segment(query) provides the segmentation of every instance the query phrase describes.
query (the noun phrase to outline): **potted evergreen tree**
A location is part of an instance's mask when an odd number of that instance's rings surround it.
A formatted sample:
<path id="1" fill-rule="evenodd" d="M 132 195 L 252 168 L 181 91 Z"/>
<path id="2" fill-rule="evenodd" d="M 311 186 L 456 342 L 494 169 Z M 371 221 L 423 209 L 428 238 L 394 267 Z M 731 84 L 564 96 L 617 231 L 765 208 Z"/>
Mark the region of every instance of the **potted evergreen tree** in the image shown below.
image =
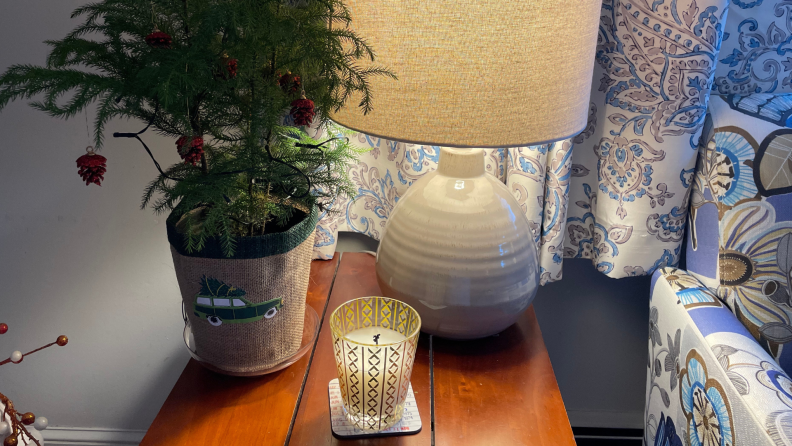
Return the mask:
<path id="1" fill-rule="evenodd" d="M 268 369 L 296 352 L 301 340 L 314 231 L 321 206 L 340 193 L 353 192 L 345 167 L 356 156 L 342 130 L 320 118 L 357 96 L 364 112 L 371 110 L 370 76 L 394 76 L 385 67 L 359 69 L 355 61 L 375 57 L 371 48 L 349 28 L 349 12 L 340 0 L 106 0 L 80 7 L 72 14 L 84 21 L 62 40 L 46 42 L 52 47 L 45 66 L 15 65 L 0 76 L 0 110 L 12 100 L 38 98 L 30 105 L 55 117 L 68 118 L 96 105 L 95 146 L 77 160 L 80 175 L 87 184 L 101 184 L 107 171 L 106 158 L 96 153 L 105 143 L 105 127 L 112 118 L 137 118 L 147 125 L 140 133 L 114 133 L 116 137 L 137 138 L 160 172 L 144 192 L 143 207 L 150 206 L 157 212 L 168 212 L 167 230 L 183 302 L 193 330 L 198 355 L 219 369 L 240 374 Z M 173 138 L 182 162 L 162 170 L 141 134 L 149 129 Z"/>

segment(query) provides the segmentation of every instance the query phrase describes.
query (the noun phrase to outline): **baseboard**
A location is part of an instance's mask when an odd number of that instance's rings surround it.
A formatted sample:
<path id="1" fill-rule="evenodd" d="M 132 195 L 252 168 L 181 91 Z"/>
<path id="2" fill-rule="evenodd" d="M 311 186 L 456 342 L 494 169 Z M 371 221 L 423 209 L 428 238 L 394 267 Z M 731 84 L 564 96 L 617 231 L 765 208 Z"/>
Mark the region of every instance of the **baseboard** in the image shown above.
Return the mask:
<path id="1" fill-rule="evenodd" d="M 643 412 L 622 412 L 600 411 L 587 411 L 569 410 L 567 411 L 571 426 L 576 427 L 607 428 L 630 429 L 643 429 Z"/>
<path id="2" fill-rule="evenodd" d="M 147 431 L 142 430 L 131 430 L 99 428 L 61 427 L 50 427 L 42 432 L 45 442 L 45 446 L 138 446 Z"/>
<path id="3" fill-rule="evenodd" d="M 644 431 L 640 429 L 608 428 L 573 427 L 573 433 L 576 438 L 599 439 L 628 440 L 642 440 Z"/>

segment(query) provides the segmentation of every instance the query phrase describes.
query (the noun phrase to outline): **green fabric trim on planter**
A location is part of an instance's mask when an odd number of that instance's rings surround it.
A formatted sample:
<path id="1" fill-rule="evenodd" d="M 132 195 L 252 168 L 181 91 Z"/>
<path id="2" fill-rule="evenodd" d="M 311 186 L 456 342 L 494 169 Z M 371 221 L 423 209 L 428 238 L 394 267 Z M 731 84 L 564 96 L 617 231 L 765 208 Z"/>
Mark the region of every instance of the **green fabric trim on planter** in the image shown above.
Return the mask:
<path id="1" fill-rule="evenodd" d="M 172 247 L 180 254 L 184 256 L 218 259 L 250 259 L 261 258 L 285 253 L 290 251 L 304 242 L 314 231 L 318 222 L 318 209 L 314 206 L 311 213 L 299 223 L 284 232 L 254 236 L 236 237 L 236 247 L 234 255 L 230 257 L 224 256 L 219 237 L 207 237 L 204 248 L 200 251 L 186 252 L 186 237 L 176 230 L 173 214 L 170 215 L 166 222 L 168 240 Z"/>

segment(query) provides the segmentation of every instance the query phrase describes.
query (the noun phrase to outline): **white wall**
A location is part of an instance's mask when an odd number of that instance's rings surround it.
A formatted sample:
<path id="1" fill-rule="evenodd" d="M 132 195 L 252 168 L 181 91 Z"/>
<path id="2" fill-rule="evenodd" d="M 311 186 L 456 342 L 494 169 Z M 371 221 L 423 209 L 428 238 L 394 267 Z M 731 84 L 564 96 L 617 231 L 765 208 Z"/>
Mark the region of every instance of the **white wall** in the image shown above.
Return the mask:
<path id="1" fill-rule="evenodd" d="M 145 430 L 153 419 L 188 358 L 181 339 L 182 322 L 179 295 L 165 233 L 164 218 L 138 208 L 143 188 L 157 173 L 138 141 L 109 139 L 102 154 L 108 158 L 108 170 L 103 187 L 81 183 L 75 162 L 89 144 L 84 115 L 69 121 L 55 120 L 18 102 L 0 112 L 0 321 L 8 323 L 11 331 L 0 337 L 0 357 L 6 357 L 15 349 L 26 351 L 55 340 L 58 334 L 69 335 L 70 345 L 33 354 L 18 365 L 9 364 L 0 368 L 0 390 L 15 401 L 18 408 L 48 417 L 53 426 L 85 426 Z M 47 48 L 41 41 L 61 38 L 78 23 L 68 16 L 83 0 L 0 1 L 0 71 L 15 63 L 44 64 Z M 173 143 L 151 134 L 145 135 L 164 166 L 178 160 Z M 136 122 L 111 123 L 107 131 L 139 131 L 143 126 Z"/>

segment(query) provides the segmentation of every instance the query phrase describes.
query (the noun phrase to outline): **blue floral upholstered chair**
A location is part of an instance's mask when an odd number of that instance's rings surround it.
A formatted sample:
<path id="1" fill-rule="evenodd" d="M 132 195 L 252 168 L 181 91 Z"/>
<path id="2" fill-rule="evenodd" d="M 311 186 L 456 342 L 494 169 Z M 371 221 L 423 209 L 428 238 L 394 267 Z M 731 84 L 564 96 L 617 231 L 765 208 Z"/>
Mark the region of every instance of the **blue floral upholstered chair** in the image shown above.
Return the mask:
<path id="1" fill-rule="evenodd" d="M 666 267 L 654 273 L 650 303 L 649 350 L 644 442 L 648 445 L 734 446 L 741 445 L 792 445 L 792 324 L 791 272 L 792 268 L 792 129 L 786 127 L 792 111 L 792 95 L 755 93 L 750 95 L 712 95 L 701 141 L 708 143 L 700 148 L 696 172 L 681 172 L 691 184 L 687 247 L 687 270 Z"/>
<path id="2" fill-rule="evenodd" d="M 686 258 L 686 269 L 661 268 L 653 275 L 650 310 L 644 441 L 646 445 L 683 446 L 792 445 L 792 282 L 792 59 L 792 1 L 775 0 L 735 1 L 730 6 L 695 170 L 681 172 L 681 177 L 690 187 Z"/>

